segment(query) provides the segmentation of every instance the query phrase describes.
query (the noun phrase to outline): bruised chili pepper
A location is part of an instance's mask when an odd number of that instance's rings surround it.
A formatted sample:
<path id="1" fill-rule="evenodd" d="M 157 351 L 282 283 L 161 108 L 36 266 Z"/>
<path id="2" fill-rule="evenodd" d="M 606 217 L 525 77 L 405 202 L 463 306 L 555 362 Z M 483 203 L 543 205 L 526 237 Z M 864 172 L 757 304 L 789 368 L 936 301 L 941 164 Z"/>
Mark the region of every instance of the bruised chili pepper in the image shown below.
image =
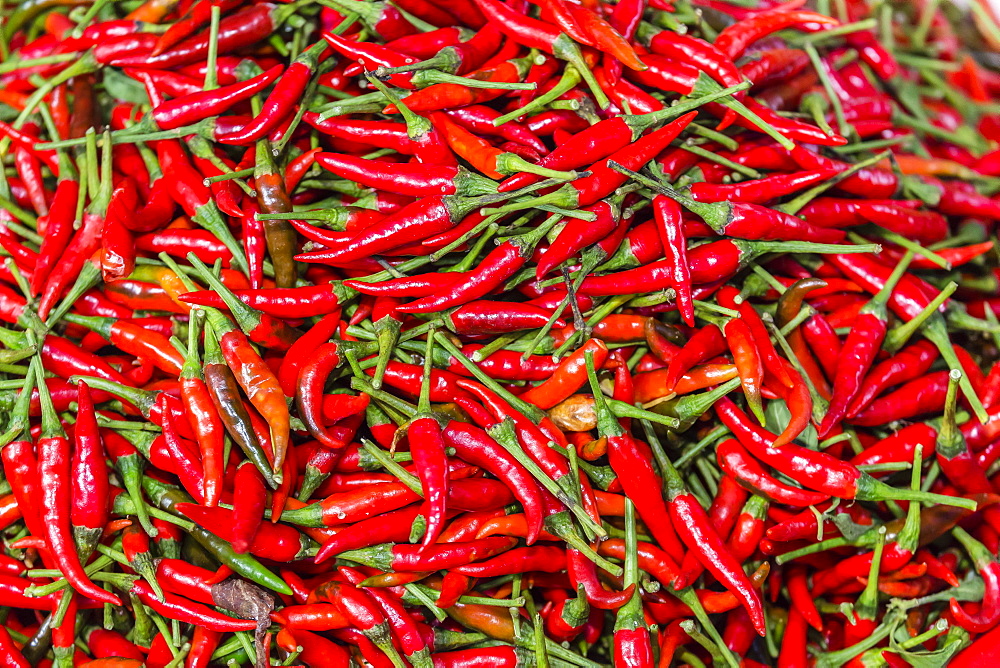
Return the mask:
<path id="1" fill-rule="evenodd" d="M 268 471 L 267 478 L 271 477 L 272 464 L 254 431 L 247 410 L 242 401 L 237 380 L 233 372 L 226 364 L 213 328 L 205 327 L 205 355 L 202 369 L 208 393 L 226 431 L 237 445 L 262 473 Z M 217 468 L 212 470 L 217 475 Z"/>

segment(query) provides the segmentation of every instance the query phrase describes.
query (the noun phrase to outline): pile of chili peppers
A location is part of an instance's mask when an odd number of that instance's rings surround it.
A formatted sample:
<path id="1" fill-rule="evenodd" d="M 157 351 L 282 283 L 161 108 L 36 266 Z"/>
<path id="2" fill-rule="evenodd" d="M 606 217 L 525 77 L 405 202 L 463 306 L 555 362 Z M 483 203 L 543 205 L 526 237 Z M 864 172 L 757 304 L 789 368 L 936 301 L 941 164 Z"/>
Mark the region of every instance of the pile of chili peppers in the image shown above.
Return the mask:
<path id="1" fill-rule="evenodd" d="M 0 663 L 11 667 L 350 666 L 405 668 L 665 666 L 972 666 L 1000 659 L 1000 275 L 994 238 L 1000 211 L 1000 23 L 983 0 L 964 11 L 942 2 L 654 0 L 122 0 L 28 0 L 0 9 L 0 532 Z"/>

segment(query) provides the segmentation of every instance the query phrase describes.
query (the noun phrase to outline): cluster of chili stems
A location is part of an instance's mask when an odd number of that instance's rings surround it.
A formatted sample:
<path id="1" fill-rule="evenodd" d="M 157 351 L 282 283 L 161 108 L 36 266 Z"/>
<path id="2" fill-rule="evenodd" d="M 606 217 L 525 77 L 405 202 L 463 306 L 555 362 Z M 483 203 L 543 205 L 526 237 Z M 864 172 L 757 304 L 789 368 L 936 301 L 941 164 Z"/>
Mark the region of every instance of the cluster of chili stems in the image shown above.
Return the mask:
<path id="1" fill-rule="evenodd" d="M 1000 324 L 1000 279 L 992 237 L 1000 212 L 1000 76 L 973 57 L 1000 47 L 999 21 L 983 1 L 958 18 L 934 0 L 903 3 L 689 0 L 320 0 L 276 4 L 238 0 L 27 0 L 0 10 L 0 414 L 4 415 L 0 493 L 0 655 L 4 666 L 437 666 L 972 665 L 1000 657 Z"/>

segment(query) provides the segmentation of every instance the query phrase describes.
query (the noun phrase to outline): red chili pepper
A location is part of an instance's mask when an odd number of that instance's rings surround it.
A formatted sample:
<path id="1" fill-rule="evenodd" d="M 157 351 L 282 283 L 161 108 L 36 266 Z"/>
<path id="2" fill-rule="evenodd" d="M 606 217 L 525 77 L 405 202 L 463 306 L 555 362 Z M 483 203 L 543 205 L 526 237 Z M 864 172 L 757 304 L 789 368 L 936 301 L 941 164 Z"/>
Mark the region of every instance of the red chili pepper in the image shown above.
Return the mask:
<path id="1" fill-rule="evenodd" d="M 850 461 L 856 466 L 869 465 L 874 465 L 891 462 L 912 462 L 915 449 L 918 445 L 922 447 L 925 456 L 929 456 L 934 450 L 936 443 L 937 431 L 925 423 L 916 423 L 903 428 L 893 434 L 870 445 L 862 452 L 854 456 Z"/>
<path id="2" fill-rule="evenodd" d="M 299 371 L 295 395 L 299 412 L 311 435 L 329 448 L 337 450 L 346 445 L 337 441 L 325 427 L 322 412 L 323 389 L 327 379 L 332 372 L 342 361 L 339 342 L 329 342 L 319 346 L 312 354 L 308 361 L 304 363 Z"/>
<path id="3" fill-rule="evenodd" d="M 479 266 L 446 292 L 421 298 L 398 307 L 398 311 L 404 313 L 415 313 L 436 312 L 465 304 L 485 296 L 500 286 L 527 263 L 534 244 L 540 233 L 536 230 L 527 237 L 512 237 L 505 241 L 481 260 Z"/>
<path id="4" fill-rule="evenodd" d="M 720 418 L 746 449 L 758 459 L 806 487 L 841 498 L 871 499 L 880 498 L 927 498 L 922 493 L 888 487 L 859 470 L 854 465 L 822 452 L 816 452 L 791 444 L 776 448 L 771 446 L 773 434 L 752 424 L 739 408 L 725 397 L 715 403 L 714 407 Z M 948 504 L 962 505 L 962 500 L 949 498 Z M 940 503 L 947 503 L 942 497 Z"/>
<path id="5" fill-rule="evenodd" d="M 455 195 L 472 196 L 488 194 L 495 191 L 495 184 L 461 167 L 447 166 L 417 165 L 376 161 L 343 154 L 321 153 L 316 156 L 316 161 L 325 169 L 341 177 L 353 180 L 366 186 L 417 197 L 437 195 Z"/>
<path id="6" fill-rule="evenodd" d="M 735 60 L 753 43 L 774 32 L 793 26 L 815 26 L 814 30 L 820 30 L 840 24 L 837 20 L 819 13 L 802 10 L 776 8 L 776 9 L 751 16 L 729 26 L 719 33 L 714 44 L 716 48 Z"/>
<path id="7" fill-rule="evenodd" d="M 447 501 L 450 485 L 445 442 L 442 434 L 443 426 L 439 417 L 431 413 L 430 398 L 430 382 L 433 338 L 429 336 L 423 376 L 416 414 L 406 427 L 406 434 L 413 460 L 419 474 L 424 500 L 424 512 L 426 523 L 422 544 L 425 549 L 434 544 L 442 531 L 447 509 Z"/>
<path id="8" fill-rule="evenodd" d="M 250 46 L 267 37 L 282 23 L 290 12 L 288 8 L 267 3 L 253 5 L 223 18 L 220 22 L 216 49 L 218 54 L 226 54 L 244 47 Z M 205 61 L 209 50 L 209 32 L 204 30 L 201 34 L 188 38 L 170 49 L 155 55 L 144 53 L 140 55 L 126 55 L 108 58 L 98 55 L 98 62 L 122 67 L 131 66 L 152 69 L 170 69 L 181 66 Z M 148 45 L 150 53 L 158 41 L 157 36 L 150 34 L 151 39 Z"/>
<path id="9" fill-rule="evenodd" d="M 280 77 L 289 76 L 287 72 L 283 75 L 281 66 L 275 66 L 250 79 L 212 90 L 203 91 L 176 98 L 158 105 L 145 118 L 152 120 L 153 126 L 147 129 L 142 123 L 137 127 L 145 131 L 168 130 L 194 124 L 204 119 L 221 114 L 231 107 L 249 98 L 268 87 Z M 224 137 L 219 140 L 225 141 Z"/>
<path id="10" fill-rule="evenodd" d="M 72 494 L 71 519 L 75 541 L 81 555 L 87 555 L 93 551 L 109 518 L 110 510 L 109 506 L 110 488 L 104 448 L 99 431 L 91 393 L 85 382 L 78 381 L 77 420 L 74 429 L 74 449 L 71 465 Z"/>
<path id="11" fill-rule="evenodd" d="M 299 509 L 286 510 L 282 516 L 287 522 L 307 526 L 329 526 L 362 520 L 386 512 L 399 509 L 419 500 L 419 496 L 403 483 L 381 483 L 364 489 L 332 494 L 321 501 Z M 452 480 L 450 484 L 448 506 L 469 510 L 501 507 L 515 498 L 505 485 L 491 480 L 475 479 L 471 480 Z"/>
<path id="12" fill-rule="evenodd" d="M 2 658 L 4 665 L 8 665 L 12 668 L 29 668 L 31 664 L 27 660 L 12 639 L 8 630 L 5 626 L 0 625 L 0 658 Z"/>
<path id="13" fill-rule="evenodd" d="M 160 369 L 173 376 L 179 375 L 184 362 L 183 357 L 172 345 L 165 336 L 131 323 L 113 319 L 68 314 L 63 318 L 68 322 L 85 326 L 100 334 L 121 350 L 137 357 L 147 358 Z"/>
<path id="14" fill-rule="evenodd" d="M 649 48 L 655 53 L 680 62 L 689 63 L 708 74 L 722 85 L 728 87 L 741 83 L 743 77 L 732 60 L 717 46 L 698 38 L 669 31 L 661 31 L 654 35 L 649 43 Z M 746 94 L 742 92 L 736 95 L 736 99 L 742 99 Z"/>
<path id="15" fill-rule="evenodd" d="M 281 123 L 292 111 L 294 105 L 298 103 L 326 47 L 326 43 L 320 42 L 304 50 L 282 75 L 264 103 L 260 112 L 240 130 L 218 136 L 217 140 L 224 144 L 246 145 L 265 137 Z"/>
<path id="16" fill-rule="evenodd" d="M 210 22 L 211 18 L 211 7 L 218 6 L 221 13 L 225 13 L 242 5 L 244 0 L 223 0 L 214 3 L 202 0 L 192 4 L 182 17 L 175 22 L 158 38 L 151 55 L 158 55 L 174 46 Z"/>
<path id="17" fill-rule="evenodd" d="M 908 257 L 896 267 L 879 291 L 860 312 L 838 356 L 832 399 L 826 414 L 817 431 L 822 439 L 838 424 L 857 395 L 863 380 L 882 345 L 888 326 L 888 317 L 886 305 L 908 266 Z"/>
<path id="18" fill-rule="evenodd" d="M 239 495 L 234 495 L 233 506 L 233 523 L 230 541 L 235 553 L 244 553 L 248 551 L 261 524 L 264 510 L 266 489 L 264 481 L 260 474 L 250 461 L 244 461 L 237 468 L 233 481 L 234 489 L 239 490 Z"/>
<path id="19" fill-rule="evenodd" d="M 485 201 L 453 195 L 438 195 L 419 200 L 371 226 L 359 231 L 349 240 L 330 250 L 307 253 L 296 257 L 303 262 L 320 262 L 336 264 L 359 259 L 423 240 L 432 235 L 449 230 L 468 214 L 482 206 Z"/>
<path id="20" fill-rule="evenodd" d="M 190 322 L 187 354 L 179 376 L 181 397 L 189 425 L 196 438 L 199 448 L 204 475 L 202 487 L 206 505 L 210 507 L 217 505 L 221 497 L 222 491 L 224 440 L 224 427 L 218 411 L 212 403 L 212 399 L 204 378 L 197 348 L 199 328 L 195 322 Z"/>
<path id="21" fill-rule="evenodd" d="M 346 551 L 371 547 L 380 543 L 406 541 L 409 537 L 414 523 L 421 512 L 421 507 L 418 503 L 393 511 L 366 520 L 361 520 L 340 531 L 323 544 L 316 556 L 317 563 Z"/>
<path id="22" fill-rule="evenodd" d="M 721 469 L 748 490 L 773 502 L 796 506 L 809 506 L 818 504 L 826 499 L 826 495 L 811 492 L 786 485 L 766 472 L 735 439 L 727 439 L 719 444 L 716 451 L 719 464 Z"/>
<path id="23" fill-rule="evenodd" d="M 539 166 L 560 171 L 570 170 L 584 167 L 596 160 L 602 159 L 626 148 L 638 139 L 642 132 L 661 119 L 677 117 L 677 110 L 672 109 L 649 115 L 619 116 L 601 121 L 574 135 L 566 142 L 559 145 L 538 162 Z M 510 192 L 527 186 L 538 181 L 542 178 L 531 174 L 517 174 L 503 181 L 497 189 L 501 192 Z"/>
<path id="24" fill-rule="evenodd" d="M 535 541 L 541 531 L 544 518 L 544 502 L 542 493 L 528 471 L 508 453 L 497 445 L 485 431 L 469 425 L 451 420 L 441 433 L 447 446 L 456 450 L 456 455 L 466 462 L 483 468 L 508 485 L 522 505 L 527 523 L 527 533 L 526 538 L 529 545 Z"/>
<path id="25" fill-rule="evenodd" d="M 571 355 L 564 359 L 550 379 L 520 395 L 521 399 L 545 409 L 550 408 L 572 394 L 582 386 L 586 380 L 586 357 L 589 352 L 594 358 L 594 365 L 602 367 L 607 356 L 607 349 L 603 342 L 596 339 L 591 339 Z"/>
<path id="26" fill-rule="evenodd" d="M 582 588 L 589 604 L 595 608 L 603 610 L 617 610 L 627 603 L 631 598 L 635 590 L 634 584 L 621 591 L 609 591 L 605 589 L 598 578 L 596 567 L 593 562 L 576 549 L 568 549 L 566 553 L 568 573 L 571 584 L 578 588 Z M 600 547 L 604 547 L 609 541 L 605 541 Z"/>
<path id="27" fill-rule="evenodd" d="M 851 418 L 851 424 L 862 426 L 881 425 L 892 421 L 938 411 L 944 408 L 950 374 L 946 371 L 929 373 L 917 379 L 903 384 L 896 390 L 872 402 L 868 408 Z"/>
<path id="28" fill-rule="evenodd" d="M 699 183 L 691 185 L 690 192 L 692 199 L 699 202 L 717 202 L 729 200 L 758 204 L 764 204 L 770 201 L 793 193 L 829 179 L 839 173 L 839 168 L 828 168 L 785 174 L 779 174 L 761 179 L 746 181 L 736 184 L 717 184 Z"/>
<path id="29" fill-rule="evenodd" d="M 70 444 L 63 431 L 47 391 L 42 389 L 40 393 L 43 425 L 41 435 L 38 441 L 38 489 L 43 501 L 39 518 L 43 524 L 47 543 L 52 557 L 65 576 L 77 591 L 93 599 L 115 605 L 122 604 L 118 597 L 95 585 L 84 571 L 75 544 L 71 527 L 71 492 L 69 483 L 71 479 L 71 463 Z M 41 389 L 45 383 L 41 367 L 36 367 L 36 377 Z"/>

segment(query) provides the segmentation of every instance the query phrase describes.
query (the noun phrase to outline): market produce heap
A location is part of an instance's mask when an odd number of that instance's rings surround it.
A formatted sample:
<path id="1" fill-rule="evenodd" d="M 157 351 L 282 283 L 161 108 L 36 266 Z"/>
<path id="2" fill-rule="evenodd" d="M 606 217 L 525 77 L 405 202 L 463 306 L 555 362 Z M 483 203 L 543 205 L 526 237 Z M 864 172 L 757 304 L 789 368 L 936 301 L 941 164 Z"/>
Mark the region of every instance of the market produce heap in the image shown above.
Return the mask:
<path id="1" fill-rule="evenodd" d="M 303 0 L 282 4 L 242 0 L 29 0 L 0 8 L 0 665 L 96 668 L 250 666 L 469 668 L 991 666 L 1000 661 L 1000 259 L 1000 21 L 983 0 L 960 11 L 948 1 L 776 0 Z"/>

